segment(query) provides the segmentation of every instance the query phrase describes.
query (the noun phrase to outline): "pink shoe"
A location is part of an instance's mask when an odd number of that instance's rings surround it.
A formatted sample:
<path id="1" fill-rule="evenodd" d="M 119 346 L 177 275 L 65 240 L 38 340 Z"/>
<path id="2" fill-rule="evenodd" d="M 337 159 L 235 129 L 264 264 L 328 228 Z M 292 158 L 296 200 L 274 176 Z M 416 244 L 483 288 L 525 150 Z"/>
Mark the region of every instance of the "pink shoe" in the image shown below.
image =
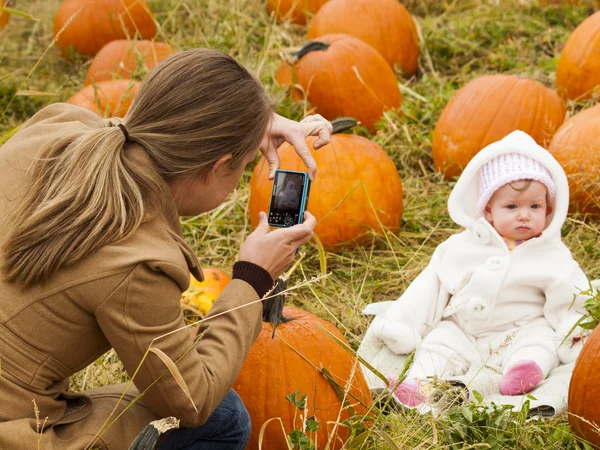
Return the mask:
<path id="1" fill-rule="evenodd" d="M 507 370 L 502 377 L 500 384 L 500 391 L 502 395 L 518 395 L 530 392 L 532 390 L 542 381 L 544 377 L 541 369 L 538 364 L 531 360 L 525 360 L 523 361 L 519 361 Z"/>
<path id="2" fill-rule="evenodd" d="M 396 379 L 388 378 L 389 383 L 388 387 L 393 390 L 394 397 L 401 403 L 410 407 L 416 407 L 425 401 L 426 397 L 420 390 L 418 382 L 413 380 L 404 380 L 400 385 Z"/>

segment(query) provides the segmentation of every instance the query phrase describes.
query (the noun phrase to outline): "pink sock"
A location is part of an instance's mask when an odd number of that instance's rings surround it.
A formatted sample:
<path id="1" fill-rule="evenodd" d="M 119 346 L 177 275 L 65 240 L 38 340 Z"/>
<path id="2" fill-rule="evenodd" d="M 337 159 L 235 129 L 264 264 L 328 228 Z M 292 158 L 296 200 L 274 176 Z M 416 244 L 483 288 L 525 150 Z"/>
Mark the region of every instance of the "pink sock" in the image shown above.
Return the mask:
<path id="1" fill-rule="evenodd" d="M 420 391 L 418 382 L 411 380 L 405 380 L 398 385 L 398 381 L 392 378 L 388 378 L 389 383 L 388 388 L 394 389 L 393 396 L 401 403 L 410 407 L 415 407 L 422 403 L 426 400 L 426 396 Z"/>
<path id="2" fill-rule="evenodd" d="M 507 370 L 502 377 L 500 384 L 500 391 L 502 395 L 519 395 L 529 392 L 535 388 L 544 378 L 543 373 L 538 364 L 531 360 L 526 360 L 522 361 L 519 361 Z"/>

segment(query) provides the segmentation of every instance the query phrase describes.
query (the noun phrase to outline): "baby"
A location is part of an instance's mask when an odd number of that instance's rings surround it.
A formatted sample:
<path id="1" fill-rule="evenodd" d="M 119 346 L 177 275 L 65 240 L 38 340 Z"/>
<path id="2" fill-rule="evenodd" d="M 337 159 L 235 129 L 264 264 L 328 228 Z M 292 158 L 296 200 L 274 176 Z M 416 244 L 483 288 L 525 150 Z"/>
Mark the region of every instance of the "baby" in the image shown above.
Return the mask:
<path id="1" fill-rule="evenodd" d="M 498 367 L 502 374 L 499 390 L 504 395 L 517 395 L 531 391 L 560 363 L 574 362 L 583 343 L 577 337 L 560 347 L 563 340 L 583 313 L 584 296 L 578 294 L 589 287 L 588 280 L 561 240 L 560 231 L 568 210 L 569 196 L 566 176 L 558 162 L 529 136 L 521 131 L 515 131 L 500 141 L 490 145 L 477 154 L 467 166 L 450 195 L 448 206 L 451 218 L 466 230 L 449 238 L 437 247 L 428 265 L 397 301 L 369 305 L 364 312 L 377 314 L 364 339 L 379 342 L 398 356 L 416 351 L 413 363 L 404 382 L 394 387 L 397 400 L 409 406 L 416 406 L 424 400 L 423 387 L 429 377 L 446 378 L 464 374 L 472 364 L 481 362 Z"/>

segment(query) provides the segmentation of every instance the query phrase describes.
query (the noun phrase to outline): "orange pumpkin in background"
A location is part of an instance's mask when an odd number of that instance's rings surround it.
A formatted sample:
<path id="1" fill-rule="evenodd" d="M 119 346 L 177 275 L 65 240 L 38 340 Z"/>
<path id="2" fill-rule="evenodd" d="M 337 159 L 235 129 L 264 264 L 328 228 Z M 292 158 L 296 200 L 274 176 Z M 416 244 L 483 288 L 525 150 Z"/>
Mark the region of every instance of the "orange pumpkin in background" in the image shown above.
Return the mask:
<path id="1" fill-rule="evenodd" d="M 317 137 L 308 137 L 306 142 L 319 168 L 317 179 L 312 183 L 307 210 L 315 216 L 318 222 L 315 232 L 326 249 L 333 250 L 344 244 L 357 244 L 365 241 L 365 234 L 371 229 L 381 231 L 381 225 L 395 232 L 399 230 L 403 209 L 402 183 L 394 163 L 380 146 L 363 137 L 350 134 L 333 134 L 330 144 L 316 151 L 312 147 Z M 268 177 L 269 165 L 262 157 L 254 170 L 250 182 L 249 211 L 251 222 L 255 228 L 258 224 L 258 212 L 263 211 L 268 212 L 273 183 Z M 284 143 L 278 150 L 280 158 L 280 168 L 288 170 L 306 171 L 305 167 L 291 145 Z M 354 120 L 334 121 L 334 133 L 342 131 L 356 123 Z"/>
<path id="2" fill-rule="evenodd" d="M 416 25 L 411 15 L 405 7 L 397 0 L 331 0 L 322 7 L 312 20 L 307 33 L 308 39 L 314 39 L 326 34 L 342 33 L 354 36 L 369 44 L 379 52 L 392 67 L 397 64 L 405 74 L 414 74 L 417 68 L 419 55 L 419 40 Z"/>
<path id="3" fill-rule="evenodd" d="M 68 103 L 80 106 L 91 110 L 103 117 L 124 117 L 132 102 L 138 90 L 141 83 L 133 80 L 116 80 L 112 81 L 104 81 L 86 86 L 66 101 Z"/>
<path id="4" fill-rule="evenodd" d="M 4 28 L 7 24 L 8 24 L 10 15 L 6 12 L 1 10 L 0 15 L 0 29 Z M 3 0 L 0 0 L 0 8 L 8 7 L 7 3 Z"/>
<path id="5" fill-rule="evenodd" d="M 228 275 L 221 270 L 216 268 L 202 268 L 202 272 L 204 276 L 204 280 L 200 282 L 196 280 L 192 275 L 190 278 L 190 287 L 182 294 L 181 303 L 189 305 L 198 310 L 204 316 L 209 312 L 214 302 L 225 288 L 231 279 Z"/>
<path id="6" fill-rule="evenodd" d="M 337 425 L 351 416 L 350 407 L 356 416 L 365 416 L 371 403 L 371 394 L 356 358 L 331 337 L 330 333 L 344 343 L 344 338 L 337 328 L 330 323 L 302 309 L 284 306 L 283 315 L 294 320 L 279 324 L 272 339 L 273 326 L 266 321 L 257 340 L 251 348 L 233 388 L 241 397 L 249 412 L 252 422 L 252 431 L 247 450 L 257 450 L 260 431 L 266 421 L 272 418 L 280 418 L 286 434 L 295 429 L 302 429 L 303 420 L 293 404 L 285 398 L 298 390 L 300 395 L 307 394 L 306 404 L 307 410 L 301 412 L 305 418 L 315 417 L 320 427 L 316 433 L 306 432 L 315 441 L 317 450 L 325 449 L 328 438 L 332 437 L 329 449 L 333 450 L 340 449 L 348 437 L 348 427 Z M 279 420 L 274 420 L 265 427 L 262 449 L 287 449 L 288 445 Z M 345 401 L 350 408 L 345 408 L 332 383 L 324 375 L 329 374 L 345 396 Z M 336 432 L 332 434 L 335 426 Z"/>
<path id="7" fill-rule="evenodd" d="M 576 434 L 584 438 L 594 445 L 600 448 L 600 435 L 596 427 L 600 424 L 600 383 L 600 371 L 598 371 L 598 356 L 600 352 L 600 327 L 597 327 L 584 345 L 578 357 L 574 367 L 570 382 L 568 396 L 569 423 Z"/>
<path id="8" fill-rule="evenodd" d="M 143 69 L 149 70 L 168 57 L 173 54 L 172 48 L 169 44 L 162 42 L 155 42 L 147 40 L 132 41 L 126 40 L 115 40 L 106 44 L 95 56 L 88 70 L 85 80 L 85 85 L 95 82 L 110 80 L 117 78 L 131 79 L 135 70 L 141 65 Z"/>
<path id="9" fill-rule="evenodd" d="M 566 173 L 569 181 L 570 201 L 572 209 L 596 215 L 600 214 L 600 104 L 582 111 L 572 117 L 561 126 L 554 136 L 548 149 L 562 166 Z"/>
<path id="10" fill-rule="evenodd" d="M 295 98 L 307 98 L 320 114 L 329 120 L 344 116 L 354 117 L 372 131 L 375 131 L 375 123 L 380 120 L 385 110 L 400 107 L 402 99 L 395 74 L 383 57 L 370 45 L 352 36 L 340 34 L 320 36 L 317 40 L 308 42 L 297 54 L 295 64 L 283 63 L 276 74 L 276 81 L 283 86 L 292 86 L 292 93 Z"/>
<path id="11" fill-rule="evenodd" d="M 146 39 L 152 39 L 156 34 L 156 27 L 153 14 L 150 8 L 144 0 L 105 0 L 101 1 L 79 0 L 63 0 L 55 16 L 53 29 L 54 35 L 57 39 L 56 43 L 60 48 L 64 57 L 68 56 L 70 45 L 76 51 L 88 56 L 93 56 L 107 43 L 114 40 L 132 38 L 136 36 Z"/>
<path id="12" fill-rule="evenodd" d="M 280 20 L 285 20 L 289 18 L 292 21 L 299 24 L 304 24 L 308 21 L 307 12 L 311 15 L 316 13 L 329 0 L 267 0 L 267 8 L 269 13 L 275 13 L 275 16 Z"/>
<path id="13" fill-rule="evenodd" d="M 567 99 L 580 100 L 590 98 L 594 92 L 600 85 L 600 11 L 585 19 L 570 35 L 561 53 L 557 67 L 556 78 L 557 90 L 560 96 Z"/>
<path id="14" fill-rule="evenodd" d="M 512 75 L 487 75 L 475 79 L 460 89 L 446 105 L 434 129 L 432 147 L 432 154 L 435 166 L 448 180 L 458 176 L 471 159 L 482 149 L 489 144 L 499 140 L 515 130 L 521 130 L 532 136 L 538 144 L 546 147 L 565 118 L 566 106 L 554 91 L 533 80 Z"/>

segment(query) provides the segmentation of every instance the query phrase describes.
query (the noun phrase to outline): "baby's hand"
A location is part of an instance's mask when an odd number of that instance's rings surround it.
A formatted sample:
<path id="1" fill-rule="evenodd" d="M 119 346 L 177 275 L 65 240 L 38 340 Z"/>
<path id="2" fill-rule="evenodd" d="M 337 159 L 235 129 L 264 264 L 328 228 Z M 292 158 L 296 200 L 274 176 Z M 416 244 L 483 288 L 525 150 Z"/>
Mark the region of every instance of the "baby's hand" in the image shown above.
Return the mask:
<path id="1" fill-rule="evenodd" d="M 566 364 L 575 362 L 584 345 L 588 337 L 591 333 L 591 331 L 577 327 L 573 332 L 558 349 L 558 355 L 561 363 Z"/>
<path id="2" fill-rule="evenodd" d="M 374 320 L 371 325 L 374 335 L 378 337 L 394 354 L 403 355 L 409 354 L 415 350 L 422 340 L 422 337 L 412 328 L 406 325 L 393 322 L 383 316 L 377 316 Z"/>

